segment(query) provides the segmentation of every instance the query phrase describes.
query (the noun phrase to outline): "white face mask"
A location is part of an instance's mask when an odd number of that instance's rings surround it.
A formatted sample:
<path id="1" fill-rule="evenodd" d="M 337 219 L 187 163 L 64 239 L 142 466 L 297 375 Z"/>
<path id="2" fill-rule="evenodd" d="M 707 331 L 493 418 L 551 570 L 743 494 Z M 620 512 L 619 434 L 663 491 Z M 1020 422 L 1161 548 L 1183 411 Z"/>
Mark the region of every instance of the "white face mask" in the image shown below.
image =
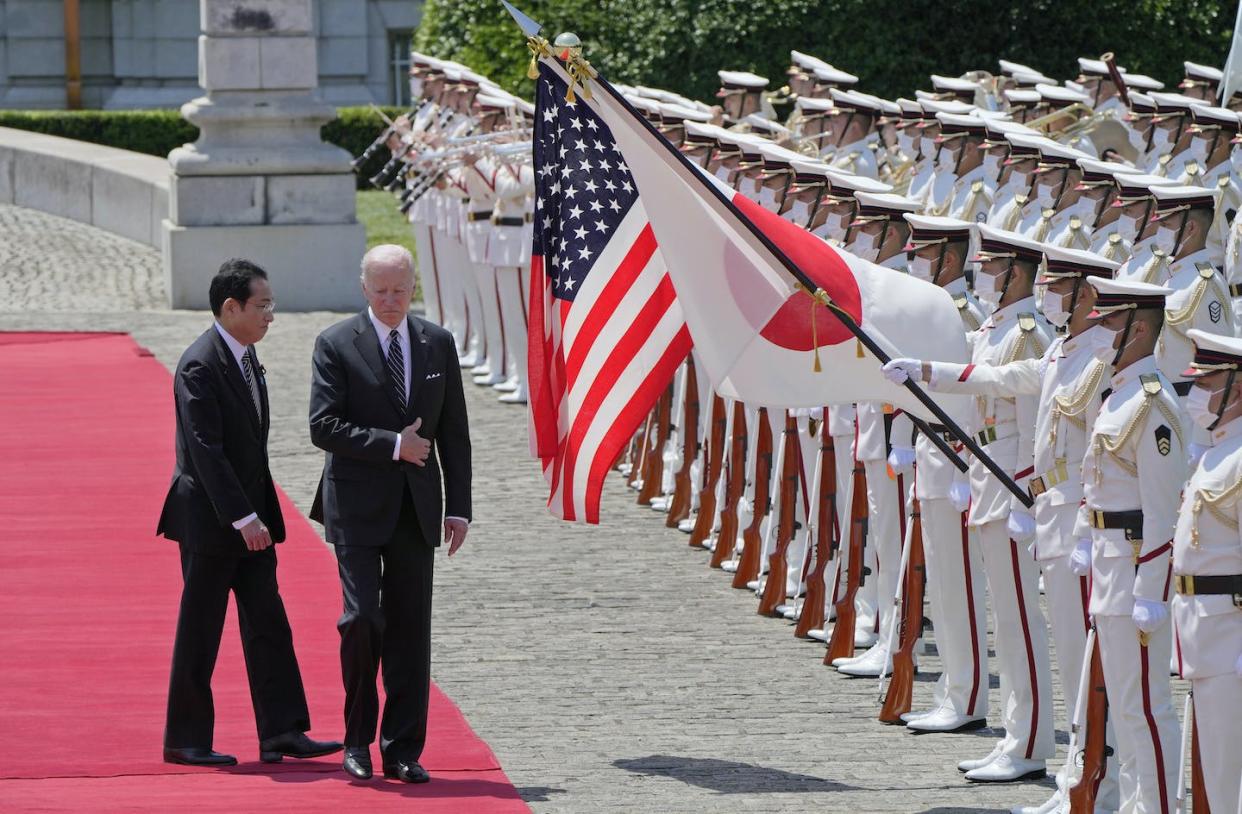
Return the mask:
<path id="1" fill-rule="evenodd" d="M 1117 224 L 1117 232 L 1121 235 L 1123 239 L 1131 242 L 1137 239 L 1139 228 L 1138 217 L 1127 214 L 1122 214 L 1118 217 Z"/>
<path id="2" fill-rule="evenodd" d="M 1186 150 L 1187 157 L 1201 164 L 1205 163 L 1208 159 L 1209 139 L 1194 138 Z"/>
<path id="3" fill-rule="evenodd" d="M 856 233 L 854 238 L 849 247 L 850 252 L 863 259 L 874 261 L 878 255 L 878 250 L 877 235 L 860 230 Z"/>
<path id="4" fill-rule="evenodd" d="M 898 135 L 897 141 L 899 151 L 904 154 L 907 158 L 911 158 L 915 156 L 917 149 L 915 138 L 903 132 Z"/>
<path id="5" fill-rule="evenodd" d="M 937 152 L 937 148 L 934 142 L 934 139 L 929 137 L 921 137 L 920 139 L 921 153 L 923 158 L 934 158 Z"/>
<path id="6" fill-rule="evenodd" d="M 776 191 L 773 187 L 764 186 L 759 188 L 758 195 L 758 203 L 769 211 L 776 212 L 778 207 L 777 202 Z"/>
<path id="7" fill-rule="evenodd" d="M 1140 157 L 1146 152 L 1147 146 L 1147 138 L 1145 133 L 1140 130 L 1133 128 L 1126 128 L 1128 142 Z"/>
<path id="8" fill-rule="evenodd" d="M 1235 174 L 1242 174 L 1242 147 L 1237 146 L 1235 145 L 1230 154 L 1229 159 L 1232 167 Z"/>
<path id="9" fill-rule="evenodd" d="M 995 183 L 999 176 L 1001 168 L 1000 160 L 1000 156 L 992 153 L 988 153 L 984 155 L 982 164 L 985 176 L 990 183 Z"/>
<path id="10" fill-rule="evenodd" d="M 1045 289 L 1041 303 L 1041 307 L 1044 315 L 1049 322 L 1058 328 L 1063 327 L 1068 323 L 1071 314 L 1063 307 L 1064 296 Z"/>
<path id="11" fill-rule="evenodd" d="M 1056 199 L 1054 187 L 1043 184 L 1037 184 L 1035 194 L 1035 200 L 1041 209 L 1046 208 L 1051 208 L 1054 204 Z"/>
<path id="12" fill-rule="evenodd" d="M 1012 172 L 1009 177 L 1007 184 L 1016 191 L 1025 191 L 1029 186 L 1030 181 L 1028 172 Z"/>
<path id="13" fill-rule="evenodd" d="M 1153 239 L 1152 243 L 1153 247 L 1161 250 L 1167 254 L 1172 255 L 1176 247 L 1176 231 L 1162 224 L 1158 229 Z"/>
<path id="14" fill-rule="evenodd" d="M 932 258 L 915 255 L 908 264 L 908 272 L 911 276 L 929 283 L 933 281 L 934 261 Z"/>
<path id="15" fill-rule="evenodd" d="M 1157 127 L 1152 138 L 1152 152 L 1158 155 L 1162 155 L 1167 152 L 1172 147 L 1171 135 L 1167 129 Z"/>
<path id="16" fill-rule="evenodd" d="M 1090 332 L 1092 338 L 1091 353 L 1095 358 L 1110 364 L 1116 355 L 1116 351 L 1113 347 L 1118 333 L 1098 323 Z"/>
<path id="17" fill-rule="evenodd" d="M 1001 296 L 1001 279 L 1006 272 L 994 275 L 979 271 L 975 279 L 975 292 L 979 299 L 994 308 L 998 306 Z"/>
<path id="18" fill-rule="evenodd" d="M 821 226 L 814 230 L 814 234 L 818 236 L 838 239 L 842 237 L 845 231 L 845 215 L 838 213 L 831 213 L 826 217 L 825 221 Z"/>
<path id="19" fill-rule="evenodd" d="M 732 172 L 729 167 L 722 164 L 715 169 L 714 173 L 715 177 L 719 180 L 727 184 L 728 184 Z"/>
<path id="20" fill-rule="evenodd" d="M 411 75 L 409 78 L 409 86 L 411 97 L 410 95 L 411 100 L 416 100 L 421 97 L 424 85 L 424 80 L 420 77 Z"/>
<path id="21" fill-rule="evenodd" d="M 798 200 L 792 201 L 788 210 L 784 213 L 783 217 L 788 220 L 799 225 L 805 225 L 809 214 L 809 204 L 804 201 Z"/>
<path id="22" fill-rule="evenodd" d="M 1209 407 L 1211 399 L 1217 391 L 1211 391 L 1204 387 L 1193 386 L 1186 398 L 1184 404 L 1186 411 L 1193 423 L 1206 430 L 1217 420 L 1217 415 Z"/>

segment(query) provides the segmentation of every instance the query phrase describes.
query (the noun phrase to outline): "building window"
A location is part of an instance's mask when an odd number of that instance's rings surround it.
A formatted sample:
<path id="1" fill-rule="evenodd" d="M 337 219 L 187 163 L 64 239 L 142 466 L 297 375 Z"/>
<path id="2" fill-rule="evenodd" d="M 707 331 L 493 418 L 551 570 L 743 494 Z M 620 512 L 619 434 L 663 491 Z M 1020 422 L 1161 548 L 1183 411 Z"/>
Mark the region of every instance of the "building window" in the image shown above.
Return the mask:
<path id="1" fill-rule="evenodd" d="M 391 76 L 389 100 L 390 104 L 402 107 L 408 107 L 411 103 L 409 85 L 410 54 L 412 41 L 412 32 L 409 30 L 389 31 Z"/>

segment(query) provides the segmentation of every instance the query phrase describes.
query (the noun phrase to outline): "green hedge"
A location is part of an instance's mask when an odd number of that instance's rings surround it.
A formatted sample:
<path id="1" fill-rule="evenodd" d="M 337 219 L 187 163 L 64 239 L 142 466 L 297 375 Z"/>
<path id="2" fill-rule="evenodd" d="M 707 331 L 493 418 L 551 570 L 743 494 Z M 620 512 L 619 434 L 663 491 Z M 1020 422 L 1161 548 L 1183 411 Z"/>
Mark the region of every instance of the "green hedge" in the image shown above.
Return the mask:
<path id="1" fill-rule="evenodd" d="M 197 138 L 198 130 L 173 110 L 113 111 L 22 111 L 0 110 L 0 126 L 32 131 L 111 146 L 157 156 L 165 156 L 173 149 Z M 359 155 L 384 128 L 383 120 L 369 107 L 338 108 L 338 118 L 322 127 L 322 136 L 327 141 L 342 147 L 354 156 Z M 387 151 L 381 150 L 375 158 L 359 172 L 360 188 L 369 188 L 365 179 L 380 169 L 387 157 Z M 393 108 L 383 108 L 386 115 L 394 116 L 403 111 Z"/>
<path id="2" fill-rule="evenodd" d="M 772 79 L 772 89 L 782 85 L 790 48 L 809 52 L 861 77 L 860 88 L 892 99 L 929 86 L 928 74 L 958 75 L 973 68 L 996 72 L 998 57 L 1028 64 L 1062 80 L 1077 75 L 1076 58 L 1114 51 L 1120 64 L 1132 71 L 1149 74 L 1171 86 L 1181 78 L 1183 59 L 1221 67 L 1229 49 L 1237 0 L 1035 0 L 637 0 L 519 0 L 514 4 L 542 24 L 547 38 L 568 29 L 582 37 L 586 57 L 611 80 L 669 88 L 706 101 L 717 87 L 716 69 L 751 69 Z M 427 0 L 415 43 L 419 51 L 458 60 L 529 98 L 532 86 L 524 75 L 528 57 L 520 32 L 496 0 Z"/>

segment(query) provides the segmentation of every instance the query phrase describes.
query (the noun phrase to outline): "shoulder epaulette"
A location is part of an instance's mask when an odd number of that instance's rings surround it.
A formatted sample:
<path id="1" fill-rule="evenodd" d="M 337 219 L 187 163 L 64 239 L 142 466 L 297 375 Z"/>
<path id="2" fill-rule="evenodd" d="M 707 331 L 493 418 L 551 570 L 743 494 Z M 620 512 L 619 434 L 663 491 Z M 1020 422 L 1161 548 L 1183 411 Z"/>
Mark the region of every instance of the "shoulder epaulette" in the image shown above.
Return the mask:
<path id="1" fill-rule="evenodd" d="M 976 193 L 980 192 L 984 189 L 984 184 L 982 180 L 977 180 L 971 184 L 971 192 Z"/>
<path id="2" fill-rule="evenodd" d="M 1020 329 L 1025 332 L 1032 332 L 1036 327 L 1035 313 L 1026 312 L 1018 314 L 1017 321 Z"/>
<path id="3" fill-rule="evenodd" d="M 1189 160 L 1184 169 L 1186 174 L 1193 177 L 1199 174 L 1199 164 L 1194 160 Z"/>
<path id="4" fill-rule="evenodd" d="M 1115 232 L 1108 236 L 1108 242 L 1112 244 L 1116 244 L 1121 242 L 1122 238 L 1118 232 Z"/>
<path id="5" fill-rule="evenodd" d="M 1149 397 L 1158 395 L 1163 389 L 1159 374 L 1157 373 L 1149 373 L 1140 375 L 1140 380 L 1145 395 Z"/>
<path id="6" fill-rule="evenodd" d="M 1221 176 L 1218 180 L 1217 184 L 1219 188 L 1224 188 L 1228 187 L 1230 182 L 1230 178 L 1228 174 L 1226 174 Z"/>
<path id="7" fill-rule="evenodd" d="M 965 309 L 969 302 L 968 297 L 964 294 L 959 294 L 953 298 L 954 303 L 959 310 Z"/>
<path id="8" fill-rule="evenodd" d="M 1070 230 L 1074 231 L 1078 231 L 1082 229 L 1083 224 L 1081 219 L 1077 216 L 1072 216 L 1069 221 L 1069 226 Z"/>
<path id="9" fill-rule="evenodd" d="M 1206 261 L 1200 261 L 1195 264 L 1195 268 L 1198 270 L 1200 277 L 1207 279 L 1211 279 L 1216 272 L 1216 268 Z"/>
<path id="10" fill-rule="evenodd" d="M 1018 204 L 1023 205 L 1029 200 L 1029 196 L 1026 194 L 1015 194 L 1014 199 Z"/>

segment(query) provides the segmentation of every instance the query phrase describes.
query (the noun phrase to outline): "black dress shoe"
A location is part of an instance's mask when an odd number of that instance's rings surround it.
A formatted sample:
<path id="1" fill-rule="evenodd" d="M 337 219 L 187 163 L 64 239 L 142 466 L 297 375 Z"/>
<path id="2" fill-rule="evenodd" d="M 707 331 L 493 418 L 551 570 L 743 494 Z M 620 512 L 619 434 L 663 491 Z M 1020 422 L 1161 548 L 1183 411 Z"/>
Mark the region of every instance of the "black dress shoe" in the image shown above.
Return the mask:
<path id="1" fill-rule="evenodd" d="M 346 747 L 344 751 L 343 768 L 347 773 L 357 779 L 366 780 L 372 778 L 372 764 L 368 747 Z"/>
<path id="2" fill-rule="evenodd" d="M 229 766 L 237 764 L 237 760 L 234 756 L 215 752 L 211 748 L 195 747 L 177 748 L 165 747 L 163 751 L 164 762 L 174 764 L 208 766 Z"/>
<path id="3" fill-rule="evenodd" d="M 273 763 L 280 762 L 286 756 L 301 759 L 317 757 L 335 753 L 342 749 L 342 743 L 335 741 L 316 741 L 309 738 L 305 733 L 294 731 L 261 741 L 260 746 L 260 760 L 265 763 Z"/>
<path id="4" fill-rule="evenodd" d="M 406 783 L 424 783 L 429 782 L 430 778 L 426 770 L 416 761 L 397 760 L 390 763 L 386 761 L 384 765 L 384 777 L 389 778 L 394 778 Z"/>

